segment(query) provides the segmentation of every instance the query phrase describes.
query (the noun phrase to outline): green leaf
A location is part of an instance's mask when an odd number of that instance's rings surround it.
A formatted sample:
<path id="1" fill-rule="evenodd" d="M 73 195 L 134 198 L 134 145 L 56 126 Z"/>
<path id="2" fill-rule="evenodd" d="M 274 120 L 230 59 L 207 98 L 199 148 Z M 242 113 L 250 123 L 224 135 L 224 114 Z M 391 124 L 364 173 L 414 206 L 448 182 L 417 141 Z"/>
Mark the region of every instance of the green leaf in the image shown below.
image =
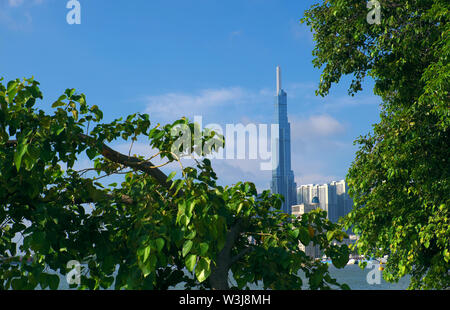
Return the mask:
<path id="1" fill-rule="evenodd" d="M 51 107 L 53 108 L 62 107 L 60 106 L 65 106 L 66 104 L 66 103 L 59 100 L 59 98 L 57 102 L 56 100 L 52 105 Z"/>
<path id="2" fill-rule="evenodd" d="M 91 160 L 98 154 L 97 150 L 94 148 L 88 148 L 86 151 L 86 153 Z"/>
<path id="3" fill-rule="evenodd" d="M 31 155 L 31 144 L 28 148 L 28 150 L 24 155 L 22 159 L 22 166 L 25 165 L 25 169 L 29 171 L 32 169 L 37 161 L 37 158 L 34 157 L 32 153 Z"/>
<path id="4" fill-rule="evenodd" d="M 186 214 L 182 214 L 180 217 L 180 224 L 184 226 L 185 227 L 189 224 L 190 220 L 188 216 Z"/>
<path id="5" fill-rule="evenodd" d="M 187 240 L 184 244 L 182 250 L 182 256 L 185 257 L 190 251 L 193 245 L 193 242 L 191 240 Z"/>
<path id="6" fill-rule="evenodd" d="M 161 252 L 162 248 L 164 247 L 165 241 L 163 238 L 159 238 L 155 240 L 156 248 L 158 252 Z"/>
<path id="7" fill-rule="evenodd" d="M 238 205 L 237 212 L 236 210 L 237 214 L 239 214 L 242 209 L 244 205 L 244 203 L 242 202 Z"/>
<path id="8" fill-rule="evenodd" d="M 330 257 L 334 266 L 337 268 L 344 268 L 346 265 L 348 261 L 349 257 L 349 250 L 347 245 L 344 244 L 340 246 L 332 246 L 331 250 Z"/>
<path id="9" fill-rule="evenodd" d="M 311 288 L 313 289 L 318 287 L 323 280 L 323 274 L 321 271 L 317 270 L 311 275 L 311 276 L 309 280 Z"/>
<path id="10" fill-rule="evenodd" d="M 57 290 L 59 286 L 60 279 L 59 276 L 55 275 L 50 275 L 47 277 L 47 281 L 49 286 L 51 290 Z"/>
<path id="11" fill-rule="evenodd" d="M 145 247 L 143 254 L 142 262 L 143 260 L 144 264 L 147 260 L 150 254 L 151 250 L 150 246 L 146 246 L 148 247 Z"/>
<path id="12" fill-rule="evenodd" d="M 200 243 L 199 247 L 200 249 L 200 254 L 201 256 L 205 256 L 208 251 L 209 247 L 210 246 L 206 243 Z"/>
<path id="13" fill-rule="evenodd" d="M 195 207 L 196 203 L 194 200 L 193 202 L 191 202 L 186 210 L 186 216 L 187 214 L 188 218 L 191 218 L 193 214 L 194 213 L 192 213 Z"/>
<path id="14" fill-rule="evenodd" d="M 294 238 L 298 238 L 298 236 L 300 231 L 299 229 L 296 229 L 289 231 L 289 234 Z"/>
<path id="15" fill-rule="evenodd" d="M 310 234 L 309 233 L 307 229 L 303 227 L 302 226 L 299 230 L 299 238 L 302 244 L 306 246 L 311 242 Z"/>
<path id="16" fill-rule="evenodd" d="M 152 255 L 148 261 L 153 271 L 156 267 L 157 263 L 157 257 L 156 255 Z"/>
<path id="17" fill-rule="evenodd" d="M 17 278 L 19 279 L 14 279 L 11 281 L 11 285 L 14 290 L 22 290 L 26 289 L 27 280 L 24 278 Z"/>
<path id="18" fill-rule="evenodd" d="M 17 171 L 19 171 L 21 166 L 22 159 L 24 155 L 27 151 L 28 146 L 27 141 L 27 139 L 23 136 L 22 135 L 19 139 L 17 149 L 14 155 L 14 161 Z"/>
<path id="19" fill-rule="evenodd" d="M 58 136 L 64 131 L 65 127 L 62 127 L 58 129 L 56 133 L 57 137 Z"/>
<path id="20" fill-rule="evenodd" d="M 48 281 L 47 274 L 45 273 L 40 273 L 38 277 L 40 287 L 42 288 L 40 289 L 46 289 L 48 286 Z"/>
<path id="21" fill-rule="evenodd" d="M 178 172 L 175 171 L 171 172 L 167 178 L 167 182 L 172 180 L 175 176 L 177 173 Z"/>
<path id="22" fill-rule="evenodd" d="M 140 268 L 144 277 L 144 278 L 148 277 L 148 276 L 152 271 L 151 264 L 148 262 L 144 263 L 139 264 L 139 268 Z"/>
<path id="23" fill-rule="evenodd" d="M 78 111 L 74 109 L 73 111 L 72 109 L 72 114 L 74 119 L 77 120 L 78 120 Z"/>
<path id="24" fill-rule="evenodd" d="M 18 82 L 14 80 L 9 82 L 8 81 L 7 87 L 7 91 L 8 93 L 11 92 L 17 88 Z"/>
<path id="25" fill-rule="evenodd" d="M 191 231 L 187 236 L 186 234 L 185 239 L 189 239 L 190 240 L 194 239 L 196 235 L 196 231 L 194 230 L 195 231 Z"/>
<path id="26" fill-rule="evenodd" d="M 198 263 L 195 269 L 195 274 L 197 278 L 197 279 L 200 283 L 204 281 L 208 278 L 211 273 L 210 264 L 210 260 L 206 258 L 201 258 Z"/>
<path id="27" fill-rule="evenodd" d="M 197 256 L 193 254 L 191 254 L 187 256 L 185 260 L 185 265 L 188 270 L 188 271 L 192 272 L 194 269 L 196 263 L 197 257 Z"/>
<path id="28" fill-rule="evenodd" d="M 326 234 L 328 242 L 329 241 L 331 241 L 334 237 L 335 232 L 333 231 L 328 231 Z"/>
<path id="29" fill-rule="evenodd" d="M 10 104 L 12 102 L 14 98 L 18 91 L 18 82 L 16 81 L 10 81 L 8 84 L 7 88 L 7 92 Z"/>
<path id="30" fill-rule="evenodd" d="M 68 98 L 71 98 L 75 92 L 75 89 L 66 89 L 65 91 L 65 95 L 66 94 Z"/>

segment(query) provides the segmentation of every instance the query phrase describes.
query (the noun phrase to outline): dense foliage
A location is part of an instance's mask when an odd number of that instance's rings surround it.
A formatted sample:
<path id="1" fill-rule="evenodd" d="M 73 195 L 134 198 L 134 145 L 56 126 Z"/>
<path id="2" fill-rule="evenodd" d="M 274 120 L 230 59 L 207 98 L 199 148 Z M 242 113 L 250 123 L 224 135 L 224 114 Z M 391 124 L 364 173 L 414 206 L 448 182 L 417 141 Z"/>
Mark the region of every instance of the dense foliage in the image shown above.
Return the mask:
<path id="1" fill-rule="evenodd" d="M 450 188 L 449 83 L 450 70 L 449 61 L 450 46 L 449 21 L 450 2 L 446 0 L 411 0 L 403 1 L 379 0 L 381 12 L 381 23 L 368 23 L 366 17 L 369 12 L 366 1 L 352 0 L 329 0 L 314 6 L 306 12 L 304 20 L 314 32 L 316 44 L 314 66 L 324 68 L 318 94 L 325 96 L 333 83 L 338 83 L 343 75 L 354 75 L 348 93 L 353 94 L 361 89 L 361 82 L 368 75 L 375 81 L 374 93 L 382 98 L 380 122 L 374 126 L 373 132 L 358 139 L 359 150 L 347 176 L 347 180 L 354 203 L 354 208 L 345 221 L 348 227 L 352 225 L 360 237 L 357 245 L 361 253 L 378 257 L 390 255 L 383 275 L 387 281 L 396 281 L 408 273 L 412 276 L 410 288 L 448 288 L 450 284 L 450 239 L 449 210 Z"/>
<path id="2" fill-rule="evenodd" d="M 6 86 L 0 85 L 0 289 L 12 289 L 58 288 L 60 278 L 54 272 L 66 275 L 68 261 L 76 260 L 82 263 L 81 289 L 95 289 L 113 287 L 117 289 L 165 289 L 183 283 L 186 288 L 194 287 L 218 289 L 229 289 L 229 273 L 232 272 L 238 288 L 245 288 L 252 283 L 273 289 L 301 289 L 302 283 L 299 271 L 304 273 L 312 290 L 336 287 L 347 288 L 330 277 L 327 265 L 309 258 L 298 248 L 299 242 L 318 244 L 340 269 L 348 261 L 348 247 L 332 244 L 346 235 L 328 221 L 324 211 L 316 211 L 297 219 L 280 212 L 281 198 L 266 191 L 258 194 L 253 184 L 247 182 L 225 187 L 217 185 L 217 178 L 208 159 L 200 160 L 196 167 L 182 168 L 182 178 L 175 179 L 175 172 L 167 176 L 147 158 L 118 153 L 104 143 L 145 140 L 160 158 L 169 162 L 178 160 L 171 147 L 177 139 L 172 130 L 182 123 L 193 131 L 195 125 L 183 118 L 169 125 L 152 127 L 148 114 L 136 114 L 108 123 L 102 123 L 102 113 L 97 105 L 88 106 L 84 95 L 69 89 L 53 104 L 50 114 L 37 107 L 43 97 L 38 83 L 32 79 L 10 81 Z M 199 151 L 199 146 L 209 141 L 224 141 L 214 132 L 204 131 L 200 142 L 193 139 L 191 151 Z M 123 173 L 124 177 L 122 184 L 102 184 L 103 177 Z M 91 167 L 75 171 L 75 162 L 90 158 Z M 217 144 L 211 143 L 206 149 L 212 152 Z M 19 263 L 19 255 L 26 261 L 32 257 L 29 263 Z M 86 212 L 87 203 L 92 207 L 92 212 Z"/>

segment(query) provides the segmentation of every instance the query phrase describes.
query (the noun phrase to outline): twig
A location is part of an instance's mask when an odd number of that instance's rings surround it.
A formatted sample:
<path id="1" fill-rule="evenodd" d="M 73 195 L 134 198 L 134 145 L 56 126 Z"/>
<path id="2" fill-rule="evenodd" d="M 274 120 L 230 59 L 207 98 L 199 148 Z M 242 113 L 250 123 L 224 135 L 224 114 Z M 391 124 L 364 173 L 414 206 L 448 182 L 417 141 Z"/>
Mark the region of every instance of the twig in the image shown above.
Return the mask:
<path id="1" fill-rule="evenodd" d="M 131 157 L 131 151 L 134 144 L 134 139 L 132 139 L 132 142 L 129 150 L 128 155 L 129 156 Z"/>

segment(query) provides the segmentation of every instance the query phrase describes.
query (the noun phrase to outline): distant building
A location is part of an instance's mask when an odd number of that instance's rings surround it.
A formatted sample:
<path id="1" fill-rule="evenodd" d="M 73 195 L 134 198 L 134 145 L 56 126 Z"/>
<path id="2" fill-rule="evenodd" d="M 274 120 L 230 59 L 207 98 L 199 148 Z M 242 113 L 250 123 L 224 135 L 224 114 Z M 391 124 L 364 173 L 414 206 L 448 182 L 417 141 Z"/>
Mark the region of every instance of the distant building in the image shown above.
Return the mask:
<path id="1" fill-rule="evenodd" d="M 303 203 L 301 204 L 292 206 L 292 215 L 297 216 L 295 217 L 300 217 L 304 214 L 321 207 L 320 206 L 319 203 L 309 203 L 305 204 Z"/>
<path id="2" fill-rule="evenodd" d="M 320 185 L 316 184 L 302 185 L 297 188 L 297 200 L 298 204 L 308 204 L 312 203 L 312 199 L 316 197 L 318 198 L 320 207 L 322 210 L 327 211 L 328 219 L 333 222 L 336 223 L 340 217 L 343 217 L 351 211 L 353 202 L 352 201 L 348 194 L 348 187 L 344 180 L 339 181 L 334 181 L 327 184 L 322 184 Z"/>
<path id="3" fill-rule="evenodd" d="M 304 203 L 297 205 L 292 206 L 292 215 L 297 216 L 295 217 L 301 218 L 303 214 L 307 213 L 315 209 L 320 208 L 320 205 L 317 197 L 313 197 L 312 202 L 313 203 Z M 300 243 L 299 246 L 300 250 L 304 251 L 306 255 L 311 257 L 314 258 L 320 258 L 321 256 L 321 251 L 319 246 L 317 245 L 313 245 L 311 241 L 311 243 L 307 245 L 304 245 Z"/>
<path id="4" fill-rule="evenodd" d="M 316 195 L 311 199 L 312 203 L 303 203 L 296 205 L 292 206 L 292 215 L 298 217 L 296 218 L 301 218 L 303 214 L 310 212 L 318 208 L 322 208 L 321 205 L 320 200 Z M 300 243 L 299 244 L 300 250 L 304 251 L 306 255 L 311 257 L 317 259 L 322 257 L 323 253 L 318 245 L 314 245 L 311 243 L 306 246 Z M 346 244 L 349 246 L 355 244 L 359 238 L 353 234 L 349 231 L 349 237 L 344 239 L 340 242 L 333 241 L 333 244 L 339 244 L 337 245 Z M 304 188 L 306 192 L 308 195 L 308 191 Z M 356 255 L 356 252 L 352 253 Z"/>
<path id="5" fill-rule="evenodd" d="M 298 205 L 292 206 L 292 215 L 299 217 L 317 208 L 327 211 L 327 216 L 330 221 L 336 223 L 340 217 L 343 217 L 351 211 L 353 203 L 348 194 L 348 187 L 344 180 L 339 181 L 334 181 L 327 184 L 316 184 L 302 185 L 297 188 L 297 199 Z M 323 254 L 318 246 L 314 246 L 310 244 L 305 247 L 304 245 L 300 244 L 300 249 L 304 251 L 306 255 L 315 258 L 320 258 Z M 348 230 L 349 237 L 338 243 L 350 245 L 356 242 L 357 237 L 351 234 L 351 230 Z"/>
<path id="6" fill-rule="evenodd" d="M 272 174 L 271 189 L 272 193 L 279 194 L 283 196 L 285 200 L 282 206 L 282 211 L 289 214 L 291 213 L 291 206 L 296 204 L 297 197 L 296 190 L 296 184 L 294 180 L 294 174 L 291 168 L 291 152 L 290 129 L 290 123 L 288 122 L 287 111 L 287 93 L 282 89 L 281 82 L 281 71 L 280 67 L 277 67 L 277 93 L 275 99 L 275 122 L 279 125 L 278 138 L 272 137 L 272 149 L 274 154 L 272 157 Z"/>

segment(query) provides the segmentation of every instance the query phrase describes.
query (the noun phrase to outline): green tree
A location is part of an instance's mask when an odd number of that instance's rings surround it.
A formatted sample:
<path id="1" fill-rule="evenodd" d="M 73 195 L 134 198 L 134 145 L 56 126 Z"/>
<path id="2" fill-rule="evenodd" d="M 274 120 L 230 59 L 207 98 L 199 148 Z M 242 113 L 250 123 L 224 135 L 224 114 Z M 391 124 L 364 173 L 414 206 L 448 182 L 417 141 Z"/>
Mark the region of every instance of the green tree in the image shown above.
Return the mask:
<path id="1" fill-rule="evenodd" d="M 299 242 L 318 244 L 340 269 L 348 261 L 348 247 L 332 244 L 346 235 L 328 221 L 324 211 L 312 212 L 297 220 L 279 211 L 282 198 L 267 191 L 258 194 L 254 184 L 246 182 L 224 187 L 217 185 L 217 177 L 208 158 L 198 162 L 196 167 L 182 167 L 182 176 L 176 180 L 174 171 L 168 176 L 151 162 L 152 158 L 122 154 L 107 146 L 110 142 L 145 139 L 155 155 L 168 162 L 180 161 L 172 148 L 181 136 L 173 134 L 173 130 L 183 125 L 193 132 L 196 125 L 183 118 L 165 126 L 151 126 L 148 114 L 136 114 L 108 123 L 102 123 L 102 112 L 96 105 L 88 106 L 84 95 L 69 89 L 53 103 L 50 115 L 36 107 L 43 97 L 38 82 L 31 79 L 9 81 L 6 86 L 0 85 L 0 288 L 9 289 L 57 288 L 60 280 L 54 273 L 67 274 L 66 264 L 74 259 L 82 263 L 81 289 L 109 288 L 112 284 L 117 289 L 165 289 L 183 282 L 186 288 L 194 287 L 218 289 L 229 289 L 229 272 L 232 272 L 238 288 L 245 288 L 252 283 L 262 283 L 264 288 L 279 289 L 300 289 L 302 285 L 300 270 L 305 274 L 311 289 L 348 288 L 330 277 L 327 265 L 309 258 L 298 248 Z M 199 152 L 200 146 L 209 145 L 208 152 L 216 151 L 216 142 L 223 142 L 223 137 L 205 129 L 200 140 L 192 138 L 190 151 Z M 125 174 L 121 184 L 102 184 L 104 176 Z M 87 156 L 93 165 L 86 169 L 74 170 L 75 163 Z M 33 258 L 30 263 L 18 263 L 18 253 L 25 259 Z M 92 212 L 86 212 L 86 203 L 92 206 Z M 13 239 L 21 235 L 21 240 Z"/>
<path id="2" fill-rule="evenodd" d="M 324 69 L 317 94 L 325 96 L 333 83 L 338 83 L 343 75 L 354 76 L 348 91 L 352 95 L 361 89 L 361 82 L 368 75 L 375 81 L 374 93 L 382 98 L 380 122 L 373 126 L 373 133 L 358 138 L 359 149 L 346 177 L 354 203 L 353 211 L 345 218 L 345 224 L 360 235 L 357 247 L 361 253 L 377 256 L 390 255 L 383 275 L 387 281 L 397 281 L 406 274 L 412 275 L 410 288 L 448 288 L 450 284 L 450 241 L 449 206 L 450 190 L 449 83 L 450 67 L 448 62 L 450 49 L 449 26 L 449 14 L 450 2 L 442 0 L 409 0 L 405 1 L 379 0 L 381 12 L 381 24 L 369 23 L 366 18 L 369 12 L 366 1 L 352 0 L 329 0 L 313 6 L 306 12 L 302 22 L 306 22 L 314 32 L 316 44 L 314 51 L 314 66 Z"/>

